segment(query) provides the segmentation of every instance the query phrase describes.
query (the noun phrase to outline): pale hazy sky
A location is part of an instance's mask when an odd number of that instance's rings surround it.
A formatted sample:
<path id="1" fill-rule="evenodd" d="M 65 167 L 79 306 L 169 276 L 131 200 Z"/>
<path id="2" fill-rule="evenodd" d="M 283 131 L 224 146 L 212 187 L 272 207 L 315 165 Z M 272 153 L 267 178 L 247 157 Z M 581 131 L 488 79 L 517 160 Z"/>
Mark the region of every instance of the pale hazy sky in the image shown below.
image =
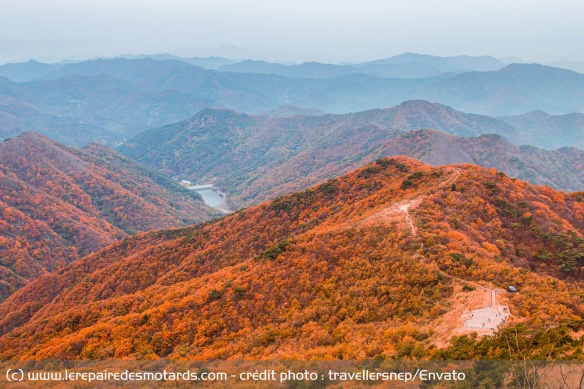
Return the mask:
<path id="1" fill-rule="evenodd" d="M 32 59 L 78 59 L 125 54 L 149 54 L 165 52 L 188 56 L 218 55 L 298 62 L 313 60 L 329 62 L 360 61 L 387 57 L 405 52 L 414 52 L 441 55 L 493 55 L 499 57 L 515 56 L 531 61 L 548 62 L 563 59 L 584 62 L 584 0 L 353 0 L 212 0 L 0 0 L 0 63 Z"/>

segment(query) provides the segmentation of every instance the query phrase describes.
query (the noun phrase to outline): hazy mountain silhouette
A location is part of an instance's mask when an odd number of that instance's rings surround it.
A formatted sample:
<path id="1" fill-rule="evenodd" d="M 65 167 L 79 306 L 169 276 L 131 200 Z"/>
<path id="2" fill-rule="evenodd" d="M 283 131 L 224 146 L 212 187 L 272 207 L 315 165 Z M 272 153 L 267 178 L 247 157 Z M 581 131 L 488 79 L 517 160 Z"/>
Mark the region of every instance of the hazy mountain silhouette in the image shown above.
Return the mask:
<path id="1" fill-rule="evenodd" d="M 0 77 L 5 77 L 13 81 L 18 82 L 28 81 L 34 79 L 44 76 L 56 70 L 62 66 L 61 64 L 46 64 L 33 60 L 27 62 L 17 63 L 9 63 L 4 65 L 0 65 Z"/>
<path id="2" fill-rule="evenodd" d="M 424 54 L 410 53 L 405 53 L 400 55 L 388 58 L 357 64 L 356 67 L 366 67 L 374 65 L 387 65 L 385 64 L 399 65 L 420 64 L 430 66 L 443 72 L 479 71 L 491 71 L 498 70 L 504 67 L 504 63 L 493 57 L 489 56 L 464 56 L 466 55 L 447 57 L 443 57 Z"/>
<path id="3" fill-rule="evenodd" d="M 315 112 L 345 113 L 395 105 L 413 97 L 443 103 L 464 111 L 495 115 L 512 115 L 540 109 L 553 114 L 584 112 L 584 75 L 566 70 L 538 65 L 511 65 L 497 71 L 445 74 L 429 78 L 385 78 L 368 74 L 352 74 L 330 78 L 309 78 L 285 77 L 273 74 L 220 72 L 193 65 L 181 60 L 127 59 L 118 58 L 67 64 L 35 81 L 17 83 L 0 77 L 0 137 L 12 136 L 26 130 L 36 130 L 69 145 L 81 145 L 94 140 L 115 146 L 143 130 L 187 119 L 203 108 L 227 108 L 252 114 L 260 114 L 275 110 L 284 105 L 293 106 Z M 322 69 L 329 69 L 327 64 L 305 64 L 285 69 Z M 517 136 L 503 134 L 516 143 L 526 143 L 529 137 L 521 137 L 518 132 Z M 372 66 L 410 66 L 399 64 L 373 64 Z"/>
<path id="4" fill-rule="evenodd" d="M 231 64 L 237 62 L 226 58 L 216 56 L 206 57 L 183 57 L 166 53 L 164 54 L 142 55 L 126 55 L 118 56 L 115 58 L 134 59 L 142 59 L 147 58 L 157 60 L 177 60 L 190 63 L 194 65 L 200 66 L 204 68 L 211 69 L 216 69 L 222 66 Z"/>
<path id="5" fill-rule="evenodd" d="M 538 109 L 553 114 L 563 114 L 577 112 L 584 112 L 584 75 L 573 71 L 535 64 L 512 64 L 498 71 L 486 72 L 471 72 L 459 74 L 449 78 L 443 79 L 431 85 L 420 88 L 415 94 L 420 98 L 443 103 L 465 111 L 497 116 L 506 115 L 515 115 Z"/>
<path id="6" fill-rule="evenodd" d="M 584 149 L 584 114 L 579 113 L 575 113 L 563 115 L 550 115 L 539 110 L 530 112 L 526 114 L 514 116 L 505 116 L 498 118 L 513 126 L 527 143 L 536 146 L 547 149 L 553 149 L 568 146 L 572 146 L 580 149 Z"/>
<path id="7" fill-rule="evenodd" d="M 467 56 L 449 57 L 441 57 L 407 53 L 398 56 L 380 60 L 350 65 L 344 65 L 324 64 L 316 62 L 309 62 L 297 65 L 285 65 L 263 61 L 247 60 L 217 68 L 221 71 L 275 74 L 288 77 L 313 78 L 331 78 L 356 74 L 367 74 L 390 78 L 420 78 L 431 77 L 453 72 L 497 70 L 506 65 L 492 57 L 471 57 Z"/>

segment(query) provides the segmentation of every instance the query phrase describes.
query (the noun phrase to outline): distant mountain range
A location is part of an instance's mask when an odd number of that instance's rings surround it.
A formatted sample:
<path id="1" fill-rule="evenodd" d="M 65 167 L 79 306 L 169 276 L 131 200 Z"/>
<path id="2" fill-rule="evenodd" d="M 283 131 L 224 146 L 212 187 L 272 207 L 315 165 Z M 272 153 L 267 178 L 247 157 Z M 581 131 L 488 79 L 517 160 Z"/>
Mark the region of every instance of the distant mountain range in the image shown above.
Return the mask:
<path id="1" fill-rule="evenodd" d="M 397 65 L 405 65 L 415 63 L 431 66 L 443 72 L 483 71 L 492 71 L 502 69 L 506 64 L 495 58 L 490 56 L 467 56 L 463 55 L 459 56 L 442 57 L 424 54 L 410 53 L 406 53 L 388 58 L 354 65 L 358 67 L 365 67 L 375 65 L 384 65 L 388 64 Z"/>
<path id="2" fill-rule="evenodd" d="M 182 61 L 208 69 L 218 69 L 222 71 L 270 73 L 288 76 L 316 78 L 328 78 L 362 72 L 388 77 L 428 77 L 446 73 L 456 73 L 472 71 L 491 71 L 498 70 L 511 63 L 528 63 L 522 59 L 515 57 L 509 57 L 498 59 L 491 56 L 441 56 L 413 53 L 405 53 L 391 57 L 367 62 L 357 63 L 334 64 L 315 62 L 308 62 L 297 64 L 271 62 L 260 60 L 249 60 L 238 61 L 219 56 L 197 57 L 186 57 L 165 53 L 158 54 L 129 54 L 112 57 L 104 57 L 100 59 L 150 59 L 162 61 L 171 60 Z M 37 79 L 59 68 L 71 63 L 87 62 L 92 60 L 63 61 L 58 63 L 43 63 L 35 60 L 31 60 L 27 62 L 9 63 L 0 66 L 0 77 L 5 77 L 17 82 Z M 541 64 L 584 73 L 584 63 L 571 61 L 557 61 Z"/>
<path id="3" fill-rule="evenodd" d="M 572 71 L 535 64 L 512 64 L 498 71 L 486 72 L 474 72 L 462 73 L 446 79 L 440 80 L 433 84 L 423 88 L 415 93 L 416 97 L 449 105 L 464 111 L 496 116 L 521 114 L 537 109 L 553 114 L 563 114 L 577 112 L 584 112 L 584 74 L 577 73 Z"/>
<path id="4" fill-rule="evenodd" d="M 4 77 L 16 82 L 21 82 L 43 77 L 47 74 L 59 69 L 62 65 L 58 64 L 45 64 L 31 59 L 30 61 L 22 63 L 10 63 L 0 66 L 0 77 Z"/>
<path id="5" fill-rule="evenodd" d="M 342 65 L 326 64 L 315 62 L 308 62 L 296 65 L 285 65 L 263 61 L 247 60 L 219 67 L 217 70 L 228 72 L 273 74 L 290 77 L 325 79 L 346 76 L 354 74 L 365 74 L 387 78 L 423 78 L 437 76 L 452 73 L 457 73 L 469 71 L 488 71 L 499 70 L 506 65 L 502 62 L 490 56 L 478 57 L 459 56 L 455 57 L 443 57 L 406 53 L 401 55 L 381 60 L 351 65 Z"/>
<path id="6" fill-rule="evenodd" d="M 560 360 L 580 355 L 581 345 L 574 334 L 584 313 L 580 300 L 584 241 L 584 213 L 583 198 L 514 180 L 495 170 L 466 165 L 431 167 L 406 158 L 381 159 L 345 176 L 325 182 L 306 191 L 293 193 L 208 223 L 190 227 L 139 234 L 87 256 L 60 271 L 42 275 L 0 305 L 0 360 L 87 360 L 230 359 L 274 360 L 292 358 L 299 360 L 490 359 L 495 351 L 498 359 L 518 359 L 527 352 Z M 461 336 L 469 309 L 483 308 L 486 296 L 509 285 L 518 286 L 520 294 L 498 293 L 497 300 L 511 311 L 513 318 L 491 337 Z M 508 345 L 511 335 L 519 343 L 531 344 L 522 348 Z M 531 345 L 533 331 L 540 329 L 544 333 Z M 465 344 L 462 348 L 443 348 L 449 344 Z"/>
<path id="7" fill-rule="evenodd" d="M 220 57 L 194 57 L 188 58 L 167 54 L 157 54 L 155 55 L 123 55 L 112 58 L 107 58 L 84 61 L 65 61 L 58 63 L 47 64 L 32 60 L 26 62 L 14 63 L 8 63 L 0 66 L 0 77 L 4 77 L 16 82 L 32 81 L 46 78 L 49 75 L 66 66 L 72 64 L 87 62 L 92 62 L 102 60 L 107 60 L 126 59 L 131 60 L 148 59 L 162 61 L 167 61 L 172 60 L 185 62 L 208 69 L 216 69 L 220 67 L 236 63 L 235 61 Z"/>
<path id="8" fill-rule="evenodd" d="M 134 59 L 143 59 L 147 58 L 157 60 L 177 60 L 187 62 L 208 69 L 216 69 L 222 66 L 228 65 L 238 62 L 233 60 L 217 56 L 203 57 L 184 57 L 168 54 L 157 54 L 153 55 L 124 55 L 115 57 L 115 58 Z"/>
<path id="9" fill-rule="evenodd" d="M 5 138 L 26 131 L 35 130 L 66 144 L 78 146 L 93 142 L 99 142 L 110 145 L 117 145 L 150 125 L 154 126 L 176 121 L 192 115 L 201 109 L 215 105 L 212 101 L 201 99 L 164 89 L 156 91 L 141 88 L 125 80 L 114 77 L 91 66 L 86 67 L 79 65 L 85 73 L 96 72 L 94 77 L 71 75 L 24 83 L 15 83 L 4 79 L 0 84 L 0 137 Z M 136 76 L 146 71 L 143 66 L 134 67 Z M 125 69 L 116 68 L 121 75 Z M 160 61 L 151 61 L 150 64 L 155 65 Z"/>
<path id="10" fill-rule="evenodd" d="M 584 114 L 579 113 L 575 113 L 563 115 L 550 115 L 541 111 L 533 111 L 523 115 L 498 117 L 499 119 L 513 126 L 524 143 L 548 149 L 560 148 L 568 145 L 584 150 Z"/>
<path id="11" fill-rule="evenodd" d="M 106 246 L 130 234 L 147 230 L 182 226 L 206 220 L 218 216 L 217 212 L 205 205 L 199 195 L 182 187 L 165 176 L 143 167 L 101 145 L 93 144 L 83 149 L 70 149 L 40 135 L 30 132 L 0 144 L 0 301 L 29 281 L 48 271 L 58 270 L 72 261 Z"/>
<path id="12" fill-rule="evenodd" d="M 292 191 L 301 190 L 325 179 L 338 176 L 378 158 L 390 155 L 407 155 L 435 164 L 467 162 L 496 168 L 531 182 L 568 190 L 584 190 L 584 178 L 581 167 L 584 161 L 583 152 L 576 149 L 563 149 L 556 151 L 546 151 L 528 147 L 517 147 L 500 136 L 518 139 L 522 136 L 510 125 L 486 116 L 464 114 L 446 106 L 420 101 L 409 101 L 393 108 L 341 115 L 276 117 L 251 116 L 226 110 L 205 110 L 188 120 L 142 133 L 118 148 L 120 152 L 138 161 L 167 174 L 177 174 L 202 183 L 212 182 L 227 191 L 229 203 L 237 208 L 260 202 Z M 433 129 L 457 136 L 449 136 L 430 131 L 401 134 L 415 129 Z M 501 135 L 467 139 L 458 137 L 473 137 L 494 133 Z"/>
<path id="13" fill-rule="evenodd" d="M 474 57 L 465 56 L 449 57 L 444 57 L 406 53 L 401 55 L 381 60 L 350 65 L 340 65 L 309 62 L 298 65 L 285 65 L 255 60 L 247 60 L 238 62 L 222 57 L 193 57 L 187 58 L 169 54 L 141 55 L 123 55 L 112 58 L 103 58 L 107 60 L 126 59 L 130 60 L 149 59 L 161 61 L 175 60 L 185 62 L 208 69 L 218 69 L 222 71 L 237 72 L 266 73 L 276 74 L 289 77 L 324 78 L 329 78 L 359 73 L 365 73 L 374 74 L 385 77 L 409 78 L 428 77 L 450 72 L 498 70 L 506 65 L 502 62 L 490 56 Z M 24 63 L 11 63 L 0 66 L 0 77 L 5 77 L 17 82 L 39 79 L 71 63 L 67 62 L 52 64 L 45 64 L 32 60 Z M 93 62 L 94 60 L 88 61 L 76 61 L 73 63 Z"/>
<path id="14" fill-rule="evenodd" d="M 367 109 L 389 107 L 411 99 L 422 99 L 448 105 L 463 111 L 496 116 L 517 116 L 537 109 L 556 115 L 584 112 L 584 75 L 567 70 L 532 64 L 510 65 L 494 71 L 472 71 L 461 73 L 450 73 L 428 78 L 386 78 L 370 74 L 349 74 L 326 78 L 286 77 L 274 74 L 225 72 L 206 69 L 181 60 L 127 59 L 119 58 L 64 64 L 33 81 L 16 82 L 0 77 L 0 138 L 7 138 L 28 130 L 35 130 L 68 145 L 80 146 L 93 141 L 116 146 L 144 130 L 184 120 L 205 108 L 225 108 L 247 113 L 280 116 L 294 115 L 291 109 L 300 114 L 359 112 Z M 462 57 L 448 58 L 430 57 L 408 54 L 365 66 L 410 66 L 407 59 L 418 58 L 419 63 L 455 67 L 464 65 L 487 68 L 499 65 L 490 58 L 474 58 Z M 532 136 L 517 128 L 516 137 L 505 134 L 512 142 L 542 146 L 545 135 Z M 328 69 L 329 65 L 305 64 L 285 69 Z M 560 143 L 579 131 L 566 130 L 566 135 L 554 145 L 570 147 L 573 143 Z M 50 70 L 40 63 L 21 64 L 25 69 L 42 67 L 43 71 Z M 533 123 L 531 127 L 544 131 L 548 123 Z M 277 112 L 283 106 L 289 108 Z"/>

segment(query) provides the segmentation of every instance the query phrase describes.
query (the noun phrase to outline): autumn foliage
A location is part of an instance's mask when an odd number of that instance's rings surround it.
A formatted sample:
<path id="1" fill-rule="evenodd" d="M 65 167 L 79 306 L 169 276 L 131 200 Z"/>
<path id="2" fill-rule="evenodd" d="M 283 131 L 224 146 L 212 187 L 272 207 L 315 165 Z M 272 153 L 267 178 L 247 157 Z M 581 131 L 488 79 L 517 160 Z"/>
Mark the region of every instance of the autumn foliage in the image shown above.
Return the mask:
<path id="1" fill-rule="evenodd" d="M 405 158 L 382 159 L 340 178 L 328 181 L 305 191 L 287 195 L 204 224 L 184 228 L 140 233 L 89 255 L 56 272 L 41 276 L 0 304 L 0 358 L 153 359 L 211 359 L 215 358 L 254 359 L 415 359 L 453 357 L 453 351 L 436 346 L 436 324 L 452 307 L 460 282 L 482 283 L 499 289 L 515 284 L 522 292 L 508 298 L 515 325 L 520 324 L 527 329 L 558 327 L 570 339 L 583 323 L 584 197 L 526 184 L 493 170 L 470 165 L 433 167 Z M 417 232 L 413 234 L 397 205 L 413 202 L 408 212 Z M 562 340 L 572 349 L 554 354 L 555 358 L 578 355 L 572 351 L 582 343 Z M 466 356 L 477 355 L 489 346 L 484 344 L 478 350 L 469 345 Z M 452 341 L 472 345 L 477 339 L 456 337 Z M 514 357 L 501 351 L 500 358 Z"/>
<path id="2" fill-rule="evenodd" d="M 0 144 L 0 302 L 30 280 L 48 271 L 58 270 L 72 261 L 106 246 L 130 234 L 151 229 L 180 226 L 206 220 L 218 214 L 204 205 L 198 195 L 180 187 L 168 179 L 143 168 L 103 146 L 91 145 L 83 149 L 70 149 L 34 133 L 27 133 Z"/>

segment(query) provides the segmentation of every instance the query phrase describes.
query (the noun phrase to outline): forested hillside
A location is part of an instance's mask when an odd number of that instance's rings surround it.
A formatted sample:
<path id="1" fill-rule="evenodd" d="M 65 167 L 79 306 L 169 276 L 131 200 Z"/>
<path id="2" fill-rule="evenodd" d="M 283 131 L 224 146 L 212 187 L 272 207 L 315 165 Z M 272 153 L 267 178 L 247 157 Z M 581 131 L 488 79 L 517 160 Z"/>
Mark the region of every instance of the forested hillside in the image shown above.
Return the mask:
<path id="1" fill-rule="evenodd" d="M 466 139 L 436 133 L 399 135 L 410 130 L 429 128 L 451 134 L 465 137 L 496 133 L 521 143 L 521 136 L 508 124 L 486 116 L 466 114 L 445 106 L 422 101 L 409 101 L 392 108 L 344 115 L 301 116 L 274 118 L 248 115 L 225 110 L 205 110 L 186 121 L 144 132 L 118 148 L 120 152 L 146 165 L 170 175 L 177 175 L 199 183 L 213 183 L 226 192 L 228 201 L 233 208 L 248 206 L 283 194 L 305 189 L 321 181 L 338 176 L 382 157 L 393 155 L 406 155 L 434 164 L 466 162 L 499 169 L 519 178 L 565 190 L 583 190 L 582 151 L 573 149 L 550 151 L 515 146 L 500 136 Z"/>
<path id="2" fill-rule="evenodd" d="M 513 315 L 507 325 L 531 329 L 552 328 L 563 336 L 547 338 L 555 359 L 574 358 L 579 343 L 571 337 L 582 327 L 582 267 L 584 263 L 584 194 L 558 192 L 507 177 L 504 173 L 469 165 L 433 167 L 406 158 L 382 159 L 342 177 L 197 226 L 138 234 L 82 259 L 57 272 L 43 275 L 0 304 L 0 358 L 62 358 L 203 359 L 228 358 L 280 359 L 452 358 L 454 350 L 440 349 L 451 336 L 458 336 L 463 302 L 484 292 L 479 286 L 496 289 L 515 284 L 521 293 L 500 296 Z M 512 347 L 494 341 L 488 355 L 497 358 L 511 358 Z M 474 348 L 477 358 L 484 348 Z"/>
<path id="3" fill-rule="evenodd" d="M 574 148 L 565 147 L 555 151 L 545 150 L 530 146 L 518 146 L 514 145 L 501 136 L 493 134 L 472 138 L 455 137 L 437 131 L 427 130 L 408 132 L 389 141 L 381 147 L 381 154 L 386 155 L 406 155 L 434 165 L 439 165 L 457 163 L 471 163 L 486 167 L 493 167 L 510 175 L 536 184 L 545 185 L 570 191 L 584 190 L 584 151 Z"/>
<path id="4" fill-rule="evenodd" d="M 103 146 L 94 144 L 82 149 L 67 148 L 35 133 L 25 133 L 17 138 L 5 141 L 0 146 L 0 301 L 29 281 L 48 271 L 58 270 L 72 261 L 110 244 L 128 235 L 140 231 L 186 225 L 216 217 L 217 212 L 206 206 L 195 192 L 188 191 L 166 177 L 147 169 Z"/>

